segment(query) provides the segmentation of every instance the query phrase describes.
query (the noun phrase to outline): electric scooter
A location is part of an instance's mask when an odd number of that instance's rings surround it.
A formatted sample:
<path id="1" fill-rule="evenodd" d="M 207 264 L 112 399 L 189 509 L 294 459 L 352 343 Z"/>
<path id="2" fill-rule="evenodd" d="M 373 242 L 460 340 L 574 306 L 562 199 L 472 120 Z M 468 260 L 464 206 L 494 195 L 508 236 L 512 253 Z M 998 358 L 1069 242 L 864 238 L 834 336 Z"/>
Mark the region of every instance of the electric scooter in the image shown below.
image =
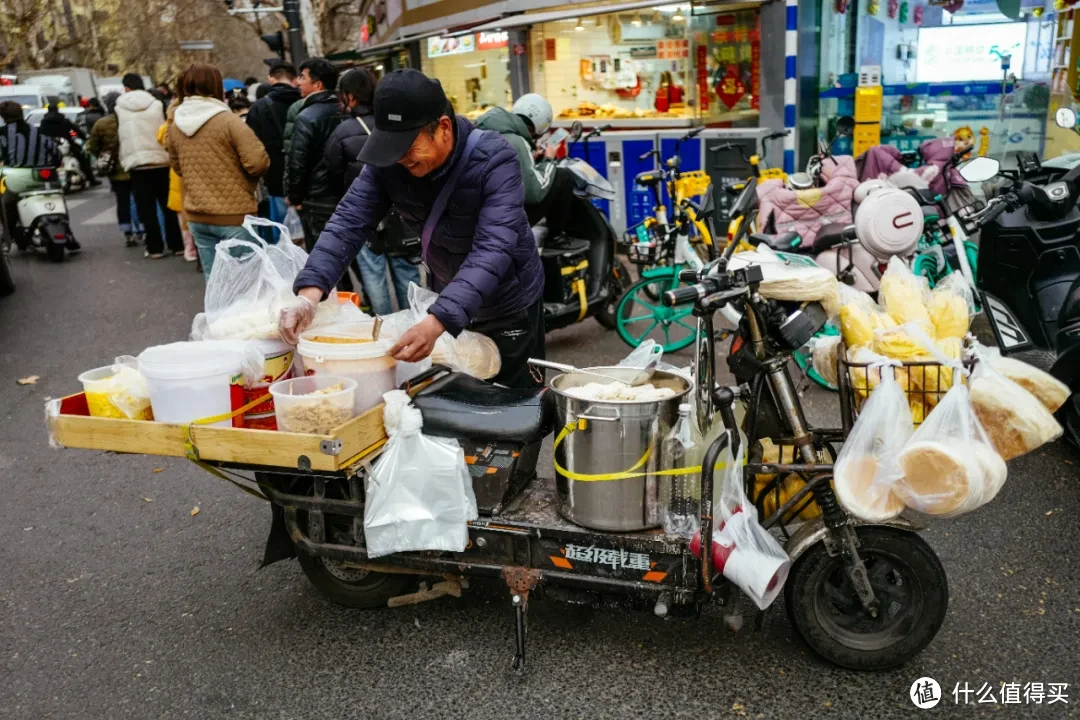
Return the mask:
<path id="1" fill-rule="evenodd" d="M 633 282 L 628 266 L 615 257 L 616 235 L 608 220 L 592 200 L 614 200 L 615 191 L 611 184 L 585 160 L 568 157 L 558 161 L 557 167 L 568 170 L 575 176 L 574 197 L 567 232 L 559 237 L 551 237 L 543 221 L 533 228 L 545 272 L 544 307 L 546 332 L 562 328 L 594 316 L 602 326 L 610 330 L 616 326 L 616 307 L 623 293 Z M 574 122 L 568 140 L 572 144 L 583 139 L 585 154 L 588 158 L 588 140 L 602 134 L 606 127 L 594 128 L 582 137 L 584 130 L 580 122 Z"/>
<path id="2" fill-rule="evenodd" d="M 1070 441 L 1080 446 L 1080 359 L 1080 208 L 1080 165 L 1067 170 L 1042 166 L 1034 153 L 1019 153 L 1017 170 L 1001 171 L 999 160 L 983 157 L 974 159 L 960 169 L 968 182 L 983 182 L 1001 174 L 1008 182 L 985 207 L 968 218 L 967 223 L 981 229 L 976 283 L 995 339 L 1003 355 L 1022 355 L 1024 360 L 1047 371 L 1070 387 L 1074 394 L 1057 413 Z"/>
<path id="3" fill-rule="evenodd" d="M 0 169 L 0 176 L 8 191 L 18 191 L 19 199 L 17 205 L 19 224 L 9 230 L 15 245 L 21 250 L 26 251 L 43 248 L 51 261 L 62 262 L 68 249 L 76 252 L 78 247 L 71 229 L 61 178 L 56 168 L 5 168 Z"/>

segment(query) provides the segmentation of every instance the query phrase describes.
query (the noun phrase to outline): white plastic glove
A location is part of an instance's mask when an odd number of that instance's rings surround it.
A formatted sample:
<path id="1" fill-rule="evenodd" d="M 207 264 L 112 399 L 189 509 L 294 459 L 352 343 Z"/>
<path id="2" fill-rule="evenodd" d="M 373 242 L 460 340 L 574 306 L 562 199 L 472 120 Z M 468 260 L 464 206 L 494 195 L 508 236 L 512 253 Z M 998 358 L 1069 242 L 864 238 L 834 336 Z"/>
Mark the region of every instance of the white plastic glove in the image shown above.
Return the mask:
<path id="1" fill-rule="evenodd" d="M 279 316 L 278 328 L 282 340 L 291 345 L 296 345 L 300 334 L 310 326 L 316 313 L 319 304 L 300 294 L 291 304 L 281 309 Z"/>

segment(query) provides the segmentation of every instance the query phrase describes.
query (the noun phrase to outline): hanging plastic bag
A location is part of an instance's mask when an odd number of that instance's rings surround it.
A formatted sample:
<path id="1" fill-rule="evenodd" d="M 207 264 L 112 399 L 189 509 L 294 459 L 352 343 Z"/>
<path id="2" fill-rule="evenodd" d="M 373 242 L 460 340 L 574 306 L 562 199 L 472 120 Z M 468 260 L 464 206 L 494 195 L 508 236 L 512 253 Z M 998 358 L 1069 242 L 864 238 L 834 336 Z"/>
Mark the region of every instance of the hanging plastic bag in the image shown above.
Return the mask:
<path id="1" fill-rule="evenodd" d="M 396 390 L 385 394 L 384 422 L 389 438 L 386 448 L 367 477 L 364 523 L 366 552 L 371 559 L 398 552 L 433 550 L 463 553 L 468 543 L 467 523 L 478 518 L 474 492 L 462 449 L 455 440 L 430 437 L 421 433 L 422 417 L 419 410 L 411 406 L 408 393 Z"/>
<path id="2" fill-rule="evenodd" d="M 115 374 L 108 379 L 105 393 L 109 402 L 130 419 L 153 420 L 149 390 L 146 379 L 138 372 L 138 360 L 132 356 L 121 356 L 116 358 L 113 367 Z"/>
<path id="3" fill-rule="evenodd" d="M 753 251 L 735 253 L 729 262 L 728 269 L 735 270 L 754 265 L 761 267 L 763 279 L 759 286 L 759 293 L 766 298 L 790 301 L 822 301 L 829 315 L 835 315 L 839 308 L 839 288 L 835 274 L 815 263 L 812 258 L 802 255 L 779 253 L 763 244 Z"/>
<path id="4" fill-rule="evenodd" d="M 216 248 L 214 265 L 207 283 L 204 295 L 204 315 L 197 315 L 192 327 L 192 338 L 197 340 L 250 339 L 278 339 L 278 318 L 280 309 L 295 299 L 290 282 L 283 278 L 261 241 L 234 239 L 220 241 Z"/>
<path id="5" fill-rule="evenodd" d="M 724 577 L 736 585 L 763 611 L 775 600 L 783 586 L 791 566 L 791 560 L 777 541 L 758 522 L 756 507 L 746 497 L 744 486 L 743 467 L 745 460 L 746 438 L 739 436 L 738 462 L 734 459 L 730 446 L 721 453 L 720 460 L 723 466 L 717 479 L 720 489 L 714 520 L 712 556 L 715 569 L 723 573 Z"/>
<path id="6" fill-rule="evenodd" d="M 929 414 L 901 452 L 898 459 L 905 476 L 895 483 L 895 491 L 908 507 L 929 515 L 951 517 L 969 512 L 992 500 L 1000 490 L 1007 477 L 1007 466 L 991 444 L 990 438 L 973 410 L 968 388 L 955 376 L 951 388 Z M 953 370 L 957 377 L 962 373 L 960 363 L 954 361 Z"/>
<path id="7" fill-rule="evenodd" d="M 856 421 L 842 448 L 835 465 L 833 483 L 837 497 L 845 509 L 857 518 L 869 522 L 881 522 L 897 516 L 904 508 L 904 502 L 894 493 L 894 484 L 904 475 L 896 457 L 915 431 L 906 394 L 893 378 L 893 366 L 899 366 L 899 362 L 878 356 L 873 362 L 875 368 L 880 368 L 880 383 L 863 405 Z"/>
<path id="8" fill-rule="evenodd" d="M 495 376 L 501 370 L 501 355 L 494 341 L 480 333 L 464 330 L 456 338 L 445 332 L 437 340 L 430 358 L 431 362 L 446 365 L 460 372 L 464 372 L 480 379 L 488 379 Z M 429 309 L 438 298 L 438 294 L 411 282 L 408 292 L 410 308 L 383 317 L 381 338 L 394 344 L 411 327 L 426 317 Z"/>
<path id="9" fill-rule="evenodd" d="M 895 327 L 896 323 L 877 304 L 868 294 L 840 282 L 839 287 L 840 307 L 837 318 L 845 345 L 849 348 L 871 345 L 874 330 Z"/>
<path id="10" fill-rule="evenodd" d="M 973 410 L 989 436 L 993 446 L 1005 461 L 1029 453 L 1046 443 L 1054 441 L 1063 434 L 1063 429 L 1043 403 L 1020 385 L 994 369 L 993 365 L 977 354 L 978 362 L 970 382 L 970 391 Z"/>
<path id="11" fill-rule="evenodd" d="M 985 363 L 1032 394 L 1052 413 L 1056 412 L 1068 399 L 1071 394 L 1069 387 L 1050 374 L 1021 361 L 1002 356 L 997 348 L 991 348 L 975 343 L 975 351 L 981 362 Z"/>
<path id="12" fill-rule="evenodd" d="M 643 369 L 650 369 L 657 368 L 661 363 L 663 355 L 663 347 L 650 338 L 637 347 L 618 364 L 621 367 L 627 367 Z"/>
<path id="13" fill-rule="evenodd" d="M 933 291 L 927 308 L 929 317 L 936 337 L 940 340 L 946 338 L 962 339 L 968 332 L 970 325 L 970 320 L 975 308 L 973 291 L 960 272 L 954 272 L 937 284 Z"/>
<path id="14" fill-rule="evenodd" d="M 289 236 L 295 245 L 298 241 L 302 243 L 305 238 L 302 222 L 295 208 L 289 207 L 286 212 L 284 223 L 288 230 Z"/>
<path id="15" fill-rule="evenodd" d="M 301 247 L 294 244 L 290 241 L 281 242 L 290 239 L 290 231 L 287 226 L 259 217 L 246 215 L 242 226 L 251 234 L 253 240 L 258 242 L 268 255 L 284 281 L 291 287 L 296 277 L 306 264 L 309 254 Z M 258 227 L 267 227 L 277 230 L 279 237 L 279 242 L 275 244 L 267 243 L 260 235 L 256 229 Z"/>
<path id="16" fill-rule="evenodd" d="M 895 256 L 890 259 L 886 272 L 882 276 L 879 291 L 879 300 L 885 311 L 900 325 L 912 322 L 917 324 L 929 333 L 933 333 L 933 326 L 927 308 L 930 297 L 928 284 L 925 278 L 915 276 L 900 257 Z"/>

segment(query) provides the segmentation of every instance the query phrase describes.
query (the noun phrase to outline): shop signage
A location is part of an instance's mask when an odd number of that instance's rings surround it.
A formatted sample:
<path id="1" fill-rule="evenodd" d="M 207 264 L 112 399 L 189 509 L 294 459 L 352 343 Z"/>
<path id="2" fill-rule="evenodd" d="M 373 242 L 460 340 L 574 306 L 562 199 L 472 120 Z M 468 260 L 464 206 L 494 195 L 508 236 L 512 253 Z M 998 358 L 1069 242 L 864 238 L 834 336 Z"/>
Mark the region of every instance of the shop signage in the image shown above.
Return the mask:
<path id="1" fill-rule="evenodd" d="M 545 44 L 545 61 L 555 61 L 557 53 L 556 51 L 557 45 L 555 38 L 545 38 L 544 42 Z"/>
<path id="2" fill-rule="evenodd" d="M 477 43 L 477 49 L 482 50 L 486 50 L 504 48 L 508 46 L 508 31 L 500 32 L 482 32 L 478 34 Z"/>
<path id="3" fill-rule="evenodd" d="M 513 54 L 517 56 L 525 55 L 526 51 L 526 46 L 522 43 L 518 43 L 513 46 Z"/>
<path id="4" fill-rule="evenodd" d="M 735 70 L 731 69 L 722 77 L 717 85 L 716 90 L 719 99 L 730 111 L 746 93 L 745 87 Z"/>
<path id="5" fill-rule="evenodd" d="M 755 110 L 760 109 L 760 79 L 761 57 L 760 34 L 756 29 L 750 33 L 751 47 L 751 108 Z"/>
<path id="6" fill-rule="evenodd" d="M 428 57 L 432 58 L 462 53 L 472 52 L 476 49 L 475 42 L 475 35 L 470 34 L 457 37 L 432 37 L 428 39 Z"/>
<path id="7" fill-rule="evenodd" d="M 366 23 L 361 25 L 360 32 L 360 38 L 362 44 L 366 44 L 370 37 L 368 26 Z"/>
<path id="8" fill-rule="evenodd" d="M 630 48 L 630 57 L 634 59 L 652 59 L 657 57 L 657 45 L 650 45 L 648 46 L 638 46 Z"/>
<path id="9" fill-rule="evenodd" d="M 700 107 L 703 112 L 708 112 L 710 101 L 710 91 L 708 81 L 708 73 L 707 60 L 708 54 L 706 45 L 703 43 L 696 46 L 696 74 L 698 90 L 698 102 Z"/>

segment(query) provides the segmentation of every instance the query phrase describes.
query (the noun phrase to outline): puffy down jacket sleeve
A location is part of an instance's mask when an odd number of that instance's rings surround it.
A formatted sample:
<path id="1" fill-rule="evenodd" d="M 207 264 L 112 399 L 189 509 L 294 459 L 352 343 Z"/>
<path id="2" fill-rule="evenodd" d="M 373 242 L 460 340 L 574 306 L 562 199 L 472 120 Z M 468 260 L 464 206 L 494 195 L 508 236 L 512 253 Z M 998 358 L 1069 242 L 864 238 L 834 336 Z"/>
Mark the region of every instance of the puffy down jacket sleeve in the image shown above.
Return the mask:
<path id="1" fill-rule="evenodd" d="M 471 249 L 453 280 L 443 288 L 438 299 L 429 310 L 452 335 L 456 336 L 469 324 L 481 306 L 490 301 L 501 282 L 514 268 L 513 251 L 519 240 L 519 222 L 525 195 L 522 173 L 513 148 L 504 141 L 494 152 L 484 167 L 481 175 L 484 200 L 480 211 Z"/>
<path id="2" fill-rule="evenodd" d="M 366 166 L 359 178 L 353 183 L 327 223 L 304 267 L 298 274 L 294 283 L 294 292 L 306 287 L 318 287 L 323 293 L 324 299 L 335 286 L 365 243 L 374 240 L 377 226 L 387 214 L 391 205 L 389 196 L 372 166 Z"/>

